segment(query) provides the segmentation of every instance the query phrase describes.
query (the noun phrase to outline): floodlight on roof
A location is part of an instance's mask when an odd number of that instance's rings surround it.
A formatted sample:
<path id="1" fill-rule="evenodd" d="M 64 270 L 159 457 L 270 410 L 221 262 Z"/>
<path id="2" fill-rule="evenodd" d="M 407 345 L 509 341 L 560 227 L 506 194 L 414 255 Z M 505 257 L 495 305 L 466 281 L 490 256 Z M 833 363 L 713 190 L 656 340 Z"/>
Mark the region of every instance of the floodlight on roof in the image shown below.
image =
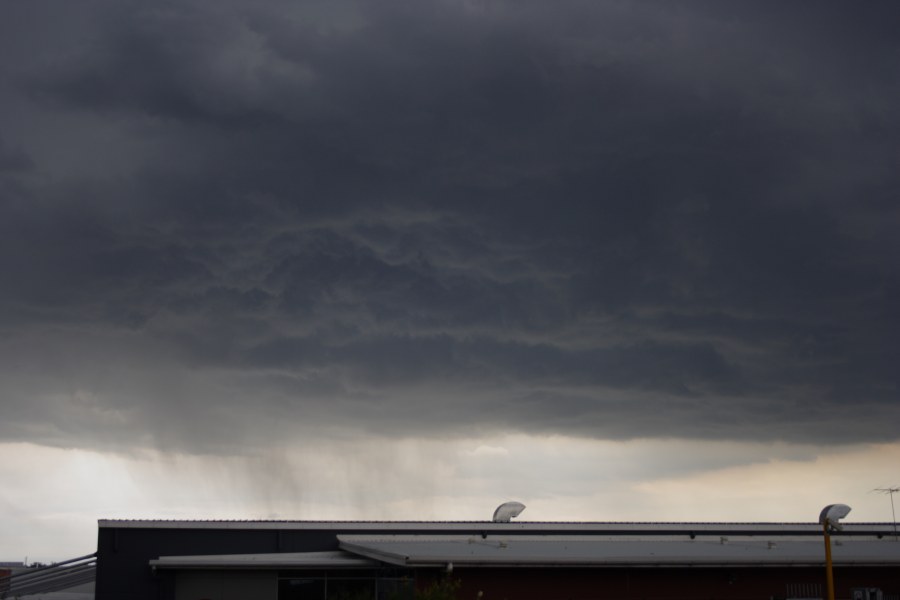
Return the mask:
<path id="1" fill-rule="evenodd" d="M 526 508 L 524 504 L 515 501 L 511 501 L 502 504 L 495 509 L 492 521 L 498 523 L 503 523 L 510 522 L 511 519 L 517 516 Z"/>
<path id="2" fill-rule="evenodd" d="M 839 520 L 847 516 L 851 510 L 850 506 L 843 504 L 832 504 L 824 507 L 820 513 L 819 518 L 819 523 L 833 530 L 841 530 L 842 526 L 839 522 Z"/>

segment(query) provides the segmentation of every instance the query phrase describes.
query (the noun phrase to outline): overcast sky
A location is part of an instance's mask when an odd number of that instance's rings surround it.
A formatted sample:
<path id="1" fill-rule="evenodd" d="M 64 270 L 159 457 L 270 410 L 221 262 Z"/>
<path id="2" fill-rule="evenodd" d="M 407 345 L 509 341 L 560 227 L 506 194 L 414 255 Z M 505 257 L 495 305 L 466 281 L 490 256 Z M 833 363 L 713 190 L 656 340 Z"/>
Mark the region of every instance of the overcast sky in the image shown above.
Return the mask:
<path id="1" fill-rule="evenodd" d="M 540 1 L 408 0 L 4 2 L 0 15 L 0 471 L 20 484 L 0 490 L 0 528 L 19 534 L 0 543 L 0 555 L 63 558 L 61 547 L 92 549 L 96 517 L 387 518 L 488 518 L 497 503 L 515 498 L 530 506 L 523 519 L 813 519 L 836 491 L 859 493 L 866 520 L 890 520 L 887 499 L 867 494 L 874 487 L 900 483 L 900 196 L 900 7 L 894 2 Z M 57 547 L 33 541 L 62 522 L 79 524 Z M 750 496 L 768 486 L 781 488 L 761 510 Z M 797 485 L 813 496 L 797 505 Z"/>

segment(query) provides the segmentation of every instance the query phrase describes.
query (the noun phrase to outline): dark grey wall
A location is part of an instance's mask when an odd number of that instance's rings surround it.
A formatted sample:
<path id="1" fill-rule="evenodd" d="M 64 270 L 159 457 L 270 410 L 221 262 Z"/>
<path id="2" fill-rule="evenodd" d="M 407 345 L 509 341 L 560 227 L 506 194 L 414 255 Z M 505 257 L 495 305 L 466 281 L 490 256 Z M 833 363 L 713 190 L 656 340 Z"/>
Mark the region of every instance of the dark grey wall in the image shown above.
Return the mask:
<path id="1" fill-rule="evenodd" d="M 202 528 L 191 529 L 167 528 L 104 527 L 99 529 L 96 600 L 175 600 L 175 573 L 167 570 L 150 571 L 149 561 L 164 556 L 236 554 L 325 551 L 338 549 L 337 534 L 397 534 L 398 530 L 389 523 L 379 530 L 348 522 L 338 531 L 327 523 L 321 528 L 292 529 L 287 522 L 284 529 L 271 529 L 271 523 L 260 523 L 260 528 Z M 881 586 L 887 592 L 900 595 L 900 568 L 867 569 L 841 567 L 838 587 L 849 594 L 849 588 L 859 586 Z M 563 571 L 571 572 L 565 581 L 581 581 L 583 585 L 590 585 L 585 577 L 595 577 L 602 572 L 606 578 L 613 573 L 613 569 L 516 569 L 510 580 L 523 581 L 524 572 L 530 573 L 527 579 L 538 578 L 527 588 L 536 590 Z M 745 575 L 752 572 L 769 579 L 766 589 L 780 588 L 787 583 L 820 577 L 822 570 L 787 568 L 740 568 Z M 461 528 L 459 523 L 448 524 L 445 529 L 438 523 L 423 523 L 420 529 L 405 529 L 406 534 L 433 534 L 479 535 L 484 532 L 497 533 L 497 525 L 473 522 L 470 527 Z M 639 579 L 650 578 L 656 580 L 666 572 L 670 575 L 659 582 L 660 589 L 674 583 L 685 569 L 636 569 L 617 569 L 624 581 L 632 581 L 630 573 Z M 468 586 L 490 585 L 484 578 L 493 579 L 502 575 L 502 569 L 469 569 L 472 573 L 464 583 Z M 871 531 L 858 528 L 844 535 L 872 535 L 885 529 L 883 524 L 873 524 Z M 579 531 L 563 528 L 559 530 L 541 529 L 541 535 L 577 535 Z M 503 528 L 503 536 L 535 534 L 533 529 Z M 692 533 L 690 523 L 682 530 L 667 530 L 666 535 L 687 536 Z M 634 534 L 634 528 L 625 527 L 621 530 L 604 530 L 605 535 Z M 800 528 L 795 534 L 819 537 L 821 533 L 814 528 Z M 703 529 L 703 535 L 734 534 L 724 525 L 721 531 Z M 712 582 L 727 569 L 707 569 Z M 430 573 L 420 573 L 416 576 L 427 582 Z M 764 529 L 757 529 L 754 534 L 765 535 Z M 775 527 L 771 533 L 785 533 Z M 698 568 L 689 572 L 698 575 Z"/>

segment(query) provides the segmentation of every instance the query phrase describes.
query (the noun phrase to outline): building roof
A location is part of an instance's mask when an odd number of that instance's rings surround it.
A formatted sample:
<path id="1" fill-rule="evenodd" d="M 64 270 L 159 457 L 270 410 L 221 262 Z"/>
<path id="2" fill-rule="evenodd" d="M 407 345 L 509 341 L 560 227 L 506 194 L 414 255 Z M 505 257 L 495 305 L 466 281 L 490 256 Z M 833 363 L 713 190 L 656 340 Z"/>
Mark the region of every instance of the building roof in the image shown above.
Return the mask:
<path id="1" fill-rule="evenodd" d="M 822 541 L 792 536 L 740 536 L 731 538 L 699 536 L 694 539 L 675 539 L 658 536 L 644 536 L 628 538 L 605 536 L 468 536 L 450 535 L 436 536 L 414 535 L 338 535 L 340 547 L 346 551 L 396 565 L 425 567 L 446 565 L 487 567 L 512 566 L 729 566 L 780 566 L 821 565 L 824 561 Z M 851 539 L 833 542 L 833 557 L 836 565 L 900 565 L 900 543 L 875 538 Z"/>
<path id="2" fill-rule="evenodd" d="M 482 567 L 573 566 L 786 566 L 823 565 L 822 526 L 812 523 L 659 523 L 433 522 L 335 521 L 100 521 L 101 528 L 249 530 L 303 530 L 334 533 L 340 551 L 292 553 L 183 556 L 163 556 L 149 562 L 156 568 L 366 568 L 384 564 L 406 567 L 465 566 Z M 878 566 L 885 565 L 900 566 L 900 544 L 894 535 L 892 523 L 849 523 L 832 540 L 834 562 L 838 565 Z"/>
<path id="3" fill-rule="evenodd" d="M 284 520 L 111 520 L 98 520 L 98 528 L 127 529 L 297 530 L 323 530 L 339 532 L 358 532 L 365 531 L 399 533 L 414 533 L 427 532 L 444 533 L 457 532 L 461 534 L 486 532 L 519 535 L 535 534 L 542 535 L 581 535 L 585 534 L 682 536 L 689 535 L 776 535 L 821 536 L 821 526 L 817 523 L 730 523 L 690 522 L 541 522 L 519 521 L 504 523 L 485 521 L 306 521 Z M 894 536 L 892 523 L 843 523 L 843 536 Z"/>
<path id="4" fill-rule="evenodd" d="M 67 590 L 88 584 L 92 585 L 96 578 L 96 552 L 45 566 L 23 569 L 0 581 L 0 597 L 5 598 L 9 597 L 30 596 L 36 594 L 42 594 Z"/>
<path id="5" fill-rule="evenodd" d="M 152 567 L 172 569 L 261 569 L 284 568 L 371 568 L 379 565 L 376 561 L 343 551 L 323 552 L 214 555 L 184 556 L 164 556 L 149 562 Z"/>

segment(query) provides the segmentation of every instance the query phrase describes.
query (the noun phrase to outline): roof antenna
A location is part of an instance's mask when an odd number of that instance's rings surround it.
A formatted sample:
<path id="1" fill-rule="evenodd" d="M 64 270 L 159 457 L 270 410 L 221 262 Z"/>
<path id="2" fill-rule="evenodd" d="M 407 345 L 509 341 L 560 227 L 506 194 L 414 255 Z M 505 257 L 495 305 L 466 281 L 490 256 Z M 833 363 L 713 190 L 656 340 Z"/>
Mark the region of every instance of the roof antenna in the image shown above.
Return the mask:
<path id="1" fill-rule="evenodd" d="M 872 490 L 881 493 L 890 495 L 892 511 L 893 525 L 895 541 L 898 539 L 897 527 L 896 518 L 894 507 L 893 496 L 894 493 L 900 492 L 900 487 L 896 486 L 892 486 L 894 487 L 876 488 Z"/>
<path id="2" fill-rule="evenodd" d="M 511 501 L 502 504 L 495 509 L 492 520 L 496 523 L 508 523 L 512 518 L 516 517 L 526 508 L 524 504 L 515 501 Z"/>

